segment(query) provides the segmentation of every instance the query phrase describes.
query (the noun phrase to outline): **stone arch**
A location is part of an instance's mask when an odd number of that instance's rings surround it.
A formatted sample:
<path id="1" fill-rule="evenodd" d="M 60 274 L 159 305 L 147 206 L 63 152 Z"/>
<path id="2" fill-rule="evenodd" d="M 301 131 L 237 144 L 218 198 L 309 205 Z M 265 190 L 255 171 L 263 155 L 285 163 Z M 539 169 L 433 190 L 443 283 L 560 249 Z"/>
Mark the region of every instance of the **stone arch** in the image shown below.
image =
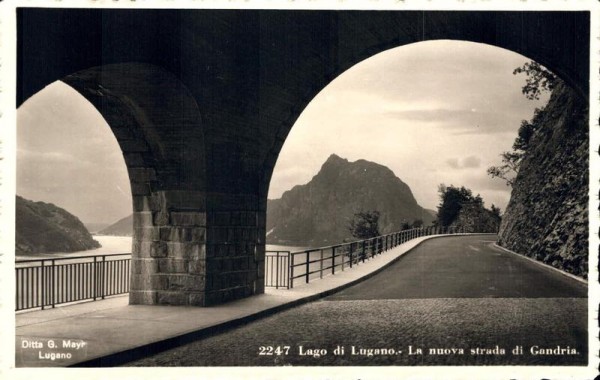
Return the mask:
<path id="1" fill-rule="evenodd" d="M 588 97 L 590 12 L 450 11 L 250 10 L 18 8 L 17 13 L 17 105 L 53 81 L 63 78 L 93 103 L 111 124 L 130 125 L 117 131 L 131 175 L 136 177 L 134 203 L 143 227 L 135 233 L 144 235 L 137 252 L 144 257 L 134 267 L 134 302 L 209 305 L 264 292 L 264 264 L 267 189 L 280 149 L 297 117 L 318 92 L 342 72 L 369 57 L 390 48 L 432 39 L 454 39 L 484 43 L 511 50 L 533 59 L 559 74 L 567 83 Z M 127 86 L 114 79 L 122 77 Z"/>
<path id="2" fill-rule="evenodd" d="M 122 150 L 130 179 L 133 203 L 134 226 L 130 302 L 143 304 L 166 303 L 203 305 L 204 276 L 201 270 L 204 259 L 204 240 L 206 223 L 204 138 L 200 113 L 195 100 L 183 84 L 171 73 L 155 65 L 139 63 L 123 63 L 94 67 L 68 75 L 61 80 L 71 86 L 95 106 L 105 119 L 113 132 Z"/>

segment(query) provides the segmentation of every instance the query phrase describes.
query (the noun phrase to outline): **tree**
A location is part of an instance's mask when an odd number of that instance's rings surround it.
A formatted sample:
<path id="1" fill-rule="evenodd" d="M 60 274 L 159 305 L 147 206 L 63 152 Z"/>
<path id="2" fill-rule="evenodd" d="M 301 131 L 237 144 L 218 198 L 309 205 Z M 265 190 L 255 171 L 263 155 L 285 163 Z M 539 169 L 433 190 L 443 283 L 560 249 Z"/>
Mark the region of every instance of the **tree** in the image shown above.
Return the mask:
<path id="1" fill-rule="evenodd" d="M 555 88 L 559 79 L 552 73 L 535 61 L 526 62 L 523 66 L 516 68 L 513 72 L 514 75 L 522 73 L 526 73 L 526 83 L 522 88 L 522 92 L 529 100 L 538 100 L 543 91 L 551 91 Z"/>
<path id="2" fill-rule="evenodd" d="M 501 217 L 501 209 L 493 204 L 491 206 L 491 211 L 493 215 L 499 218 Z"/>
<path id="3" fill-rule="evenodd" d="M 531 121 L 522 120 L 517 136 L 512 146 L 513 152 L 504 152 L 501 154 L 502 160 L 502 164 L 498 166 L 492 166 L 487 169 L 487 174 L 494 178 L 500 178 L 505 180 L 507 186 L 512 186 L 518 172 L 522 159 L 529 148 L 531 139 L 539 128 L 545 113 L 544 108 L 535 108 L 533 117 Z M 548 91 L 553 91 L 556 87 L 560 80 L 559 78 L 536 62 L 531 61 L 514 70 L 513 74 L 525 73 L 527 76 L 526 83 L 522 88 L 522 93 L 530 100 L 536 99 L 537 100 L 542 93 Z"/>
<path id="4" fill-rule="evenodd" d="M 423 220 L 419 219 L 415 219 L 417 220 L 414 220 L 411 226 L 413 228 L 419 228 L 423 227 L 424 223 Z"/>
<path id="5" fill-rule="evenodd" d="M 489 167 L 486 172 L 493 178 L 500 178 L 505 180 L 507 186 L 512 186 L 519 169 L 522 159 L 529 148 L 531 139 L 539 128 L 545 115 L 545 109 L 535 108 L 533 117 L 531 121 L 522 120 L 521 125 L 518 131 L 518 135 L 513 144 L 513 152 L 504 152 L 500 155 L 502 158 L 502 165 Z"/>
<path id="6" fill-rule="evenodd" d="M 501 154 L 502 160 L 502 165 L 496 166 L 492 166 L 487 169 L 487 173 L 493 178 L 500 178 L 505 180 L 507 186 L 512 186 L 520 165 L 522 154 L 513 152 L 504 152 Z"/>
<path id="7" fill-rule="evenodd" d="M 438 205 L 437 220 L 438 225 L 442 227 L 448 227 L 455 221 L 464 205 L 471 205 L 483 207 L 483 201 L 480 195 L 473 196 L 471 190 L 466 188 L 463 186 L 459 188 L 452 185 L 448 186 L 442 184 L 437 188 L 440 195 L 440 204 Z"/>
<path id="8" fill-rule="evenodd" d="M 378 227 L 378 223 L 380 215 L 379 211 L 374 210 L 372 211 L 362 211 L 354 214 L 354 218 L 349 222 L 348 229 L 354 238 L 361 239 L 367 239 L 379 236 L 380 235 Z"/>
<path id="9" fill-rule="evenodd" d="M 401 225 L 401 231 L 402 231 L 406 230 L 411 229 L 411 224 L 406 221 L 403 221 Z"/>

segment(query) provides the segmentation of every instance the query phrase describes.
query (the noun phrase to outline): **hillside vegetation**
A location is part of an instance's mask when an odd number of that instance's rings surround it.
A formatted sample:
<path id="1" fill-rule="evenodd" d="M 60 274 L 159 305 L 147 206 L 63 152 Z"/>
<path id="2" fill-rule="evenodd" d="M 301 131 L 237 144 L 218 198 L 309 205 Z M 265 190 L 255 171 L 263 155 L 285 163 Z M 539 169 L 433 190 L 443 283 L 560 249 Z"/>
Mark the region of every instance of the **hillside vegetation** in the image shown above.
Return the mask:
<path id="1" fill-rule="evenodd" d="M 20 255 L 60 252 L 73 252 L 99 248 L 100 244 L 93 239 L 91 235 L 79 219 L 65 210 L 50 203 L 35 202 L 16 196 L 16 222 L 15 227 L 16 231 L 15 254 Z"/>
<path id="2" fill-rule="evenodd" d="M 101 235 L 124 236 L 133 236 L 133 214 L 123 218 L 111 225 L 101 230 L 98 234 Z"/>

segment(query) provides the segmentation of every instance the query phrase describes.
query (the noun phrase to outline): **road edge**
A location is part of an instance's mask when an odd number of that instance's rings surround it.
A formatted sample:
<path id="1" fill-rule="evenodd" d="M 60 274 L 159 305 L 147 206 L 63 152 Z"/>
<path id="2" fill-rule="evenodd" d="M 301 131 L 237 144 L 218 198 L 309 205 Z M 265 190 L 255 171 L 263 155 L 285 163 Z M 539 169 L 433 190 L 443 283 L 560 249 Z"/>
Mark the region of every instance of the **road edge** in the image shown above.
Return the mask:
<path id="1" fill-rule="evenodd" d="M 548 269 L 550 269 L 570 278 L 579 281 L 589 287 L 588 281 L 582 278 L 547 264 L 524 255 L 518 253 L 501 246 L 494 241 L 493 246 L 507 252 L 528 260 Z"/>

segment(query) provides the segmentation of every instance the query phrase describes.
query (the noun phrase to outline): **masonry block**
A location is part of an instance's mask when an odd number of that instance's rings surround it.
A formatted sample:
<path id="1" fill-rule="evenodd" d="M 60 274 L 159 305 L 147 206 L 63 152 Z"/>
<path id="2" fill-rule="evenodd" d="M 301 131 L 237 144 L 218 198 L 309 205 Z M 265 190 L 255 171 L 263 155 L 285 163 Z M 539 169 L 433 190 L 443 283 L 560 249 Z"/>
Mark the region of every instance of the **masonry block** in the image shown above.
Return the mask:
<path id="1" fill-rule="evenodd" d="M 134 139 L 134 135 L 132 131 L 128 128 L 122 128 L 116 127 L 113 125 L 111 125 L 113 134 L 114 134 L 118 141 L 125 140 L 130 140 Z"/>
<path id="2" fill-rule="evenodd" d="M 131 290 L 129 293 L 129 303 L 133 305 L 153 305 L 157 304 L 157 291 L 149 291 Z"/>
<path id="3" fill-rule="evenodd" d="M 259 262 L 257 273 L 259 277 L 264 277 L 265 273 L 265 268 L 264 261 L 260 263 Z"/>
<path id="4" fill-rule="evenodd" d="M 229 225 L 234 226 L 240 226 L 242 223 L 241 212 L 231 212 L 230 215 L 230 220 Z"/>
<path id="5" fill-rule="evenodd" d="M 257 227 L 262 229 L 266 228 L 266 212 L 258 212 L 256 216 L 256 223 Z"/>
<path id="6" fill-rule="evenodd" d="M 151 191 L 149 185 L 145 183 L 138 183 L 132 182 L 131 185 L 131 191 L 133 196 L 145 196 L 150 195 Z"/>
<path id="7" fill-rule="evenodd" d="M 132 290 L 162 290 L 167 289 L 169 284 L 167 276 L 160 274 L 153 274 L 149 275 L 143 274 L 135 274 L 131 276 L 131 286 L 130 284 Z"/>
<path id="8" fill-rule="evenodd" d="M 205 293 L 205 306 L 210 306 L 219 304 L 223 303 L 223 292 L 219 291 L 213 291 Z"/>
<path id="9" fill-rule="evenodd" d="M 171 224 L 175 226 L 206 226 L 206 213 L 202 212 L 190 212 L 172 211 L 170 214 Z"/>
<path id="10" fill-rule="evenodd" d="M 154 258 L 163 257 L 167 257 L 168 253 L 167 243 L 160 241 L 156 241 L 151 243 L 150 250 L 150 257 L 156 257 Z"/>
<path id="11" fill-rule="evenodd" d="M 146 211 L 141 211 L 139 212 L 134 212 L 133 215 L 133 224 L 134 228 L 139 227 L 149 227 L 153 226 L 153 217 L 152 212 Z"/>
<path id="12" fill-rule="evenodd" d="M 159 209 L 158 211 L 153 213 L 153 221 L 155 226 L 168 226 L 169 224 L 169 212 L 165 210 Z"/>
<path id="13" fill-rule="evenodd" d="M 188 260 L 174 259 L 167 258 L 165 259 L 157 259 L 158 267 L 159 272 L 164 273 L 188 273 Z"/>
<path id="14" fill-rule="evenodd" d="M 206 193 L 201 191 L 175 190 L 161 192 L 166 208 L 173 210 L 206 210 Z"/>
<path id="15" fill-rule="evenodd" d="M 173 291 L 201 291 L 205 289 L 205 276 L 200 275 L 180 274 L 172 274 L 168 276 L 168 290 Z"/>
<path id="16" fill-rule="evenodd" d="M 250 283 L 255 281 L 259 278 L 258 273 L 256 270 L 252 270 L 247 272 L 247 278 Z M 264 277 L 263 280 L 264 282 Z"/>
<path id="17" fill-rule="evenodd" d="M 265 289 L 264 284 L 264 278 L 259 278 L 258 280 L 254 281 L 254 290 L 253 294 L 263 294 Z"/>
<path id="18" fill-rule="evenodd" d="M 131 263 L 131 268 L 132 274 L 140 274 L 148 276 L 159 272 L 157 260 L 152 259 L 148 259 L 132 258 Z"/>
<path id="19" fill-rule="evenodd" d="M 160 238 L 159 228 L 155 227 L 134 227 L 133 232 L 133 238 L 138 240 L 145 241 L 158 241 Z"/>
<path id="20" fill-rule="evenodd" d="M 144 183 L 156 180 L 156 173 L 153 168 L 137 167 L 130 167 L 129 170 L 129 176 L 131 181 L 140 183 Z"/>
<path id="21" fill-rule="evenodd" d="M 187 293 L 176 291 L 161 291 L 157 293 L 157 303 L 163 305 L 188 305 L 189 300 L 189 296 Z"/>
<path id="22" fill-rule="evenodd" d="M 119 143 L 123 152 L 129 153 L 136 152 L 145 152 L 149 151 L 149 148 L 145 141 L 136 139 L 134 140 L 123 140 L 119 141 Z"/>
<path id="23" fill-rule="evenodd" d="M 219 273 L 211 273 L 210 278 L 211 289 L 221 289 L 221 288 L 226 286 L 225 282 L 223 282 L 222 277 Z"/>
<path id="24" fill-rule="evenodd" d="M 191 229 L 191 234 L 190 241 L 193 242 L 206 242 L 206 228 L 204 227 L 195 227 Z"/>
<path id="25" fill-rule="evenodd" d="M 218 226 L 226 226 L 230 225 L 231 212 L 215 212 L 213 214 L 212 212 L 213 220 L 213 225 Z"/>
<path id="26" fill-rule="evenodd" d="M 145 164 L 144 156 L 140 153 L 130 153 L 124 152 L 123 156 L 127 167 L 143 167 Z"/>
<path id="27" fill-rule="evenodd" d="M 152 257 L 151 252 L 153 251 L 153 247 L 152 247 L 155 242 L 147 241 L 145 241 L 133 240 L 132 245 L 132 257 L 145 258 L 147 258 Z"/>
<path id="28" fill-rule="evenodd" d="M 188 272 L 191 274 L 203 274 L 203 276 L 206 272 L 206 262 L 203 260 L 190 260 L 188 264 Z"/>
<path id="29" fill-rule="evenodd" d="M 217 257 L 217 245 L 213 244 L 206 244 L 206 258 L 212 258 Z"/>
<path id="30" fill-rule="evenodd" d="M 134 211 L 149 211 L 154 212 L 160 210 L 160 206 L 155 202 L 153 196 L 141 196 L 133 196 L 132 199 L 133 207 Z"/>
<path id="31" fill-rule="evenodd" d="M 202 243 L 193 243 L 188 245 L 190 248 L 187 259 L 188 258 L 194 260 L 205 260 L 207 256 L 206 249 L 206 244 Z"/>
<path id="32" fill-rule="evenodd" d="M 204 293 L 200 292 L 196 292 L 198 293 L 189 293 L 188 296 L 188 304 L 191 306 L 205 306 L 205 297 Z"/>

